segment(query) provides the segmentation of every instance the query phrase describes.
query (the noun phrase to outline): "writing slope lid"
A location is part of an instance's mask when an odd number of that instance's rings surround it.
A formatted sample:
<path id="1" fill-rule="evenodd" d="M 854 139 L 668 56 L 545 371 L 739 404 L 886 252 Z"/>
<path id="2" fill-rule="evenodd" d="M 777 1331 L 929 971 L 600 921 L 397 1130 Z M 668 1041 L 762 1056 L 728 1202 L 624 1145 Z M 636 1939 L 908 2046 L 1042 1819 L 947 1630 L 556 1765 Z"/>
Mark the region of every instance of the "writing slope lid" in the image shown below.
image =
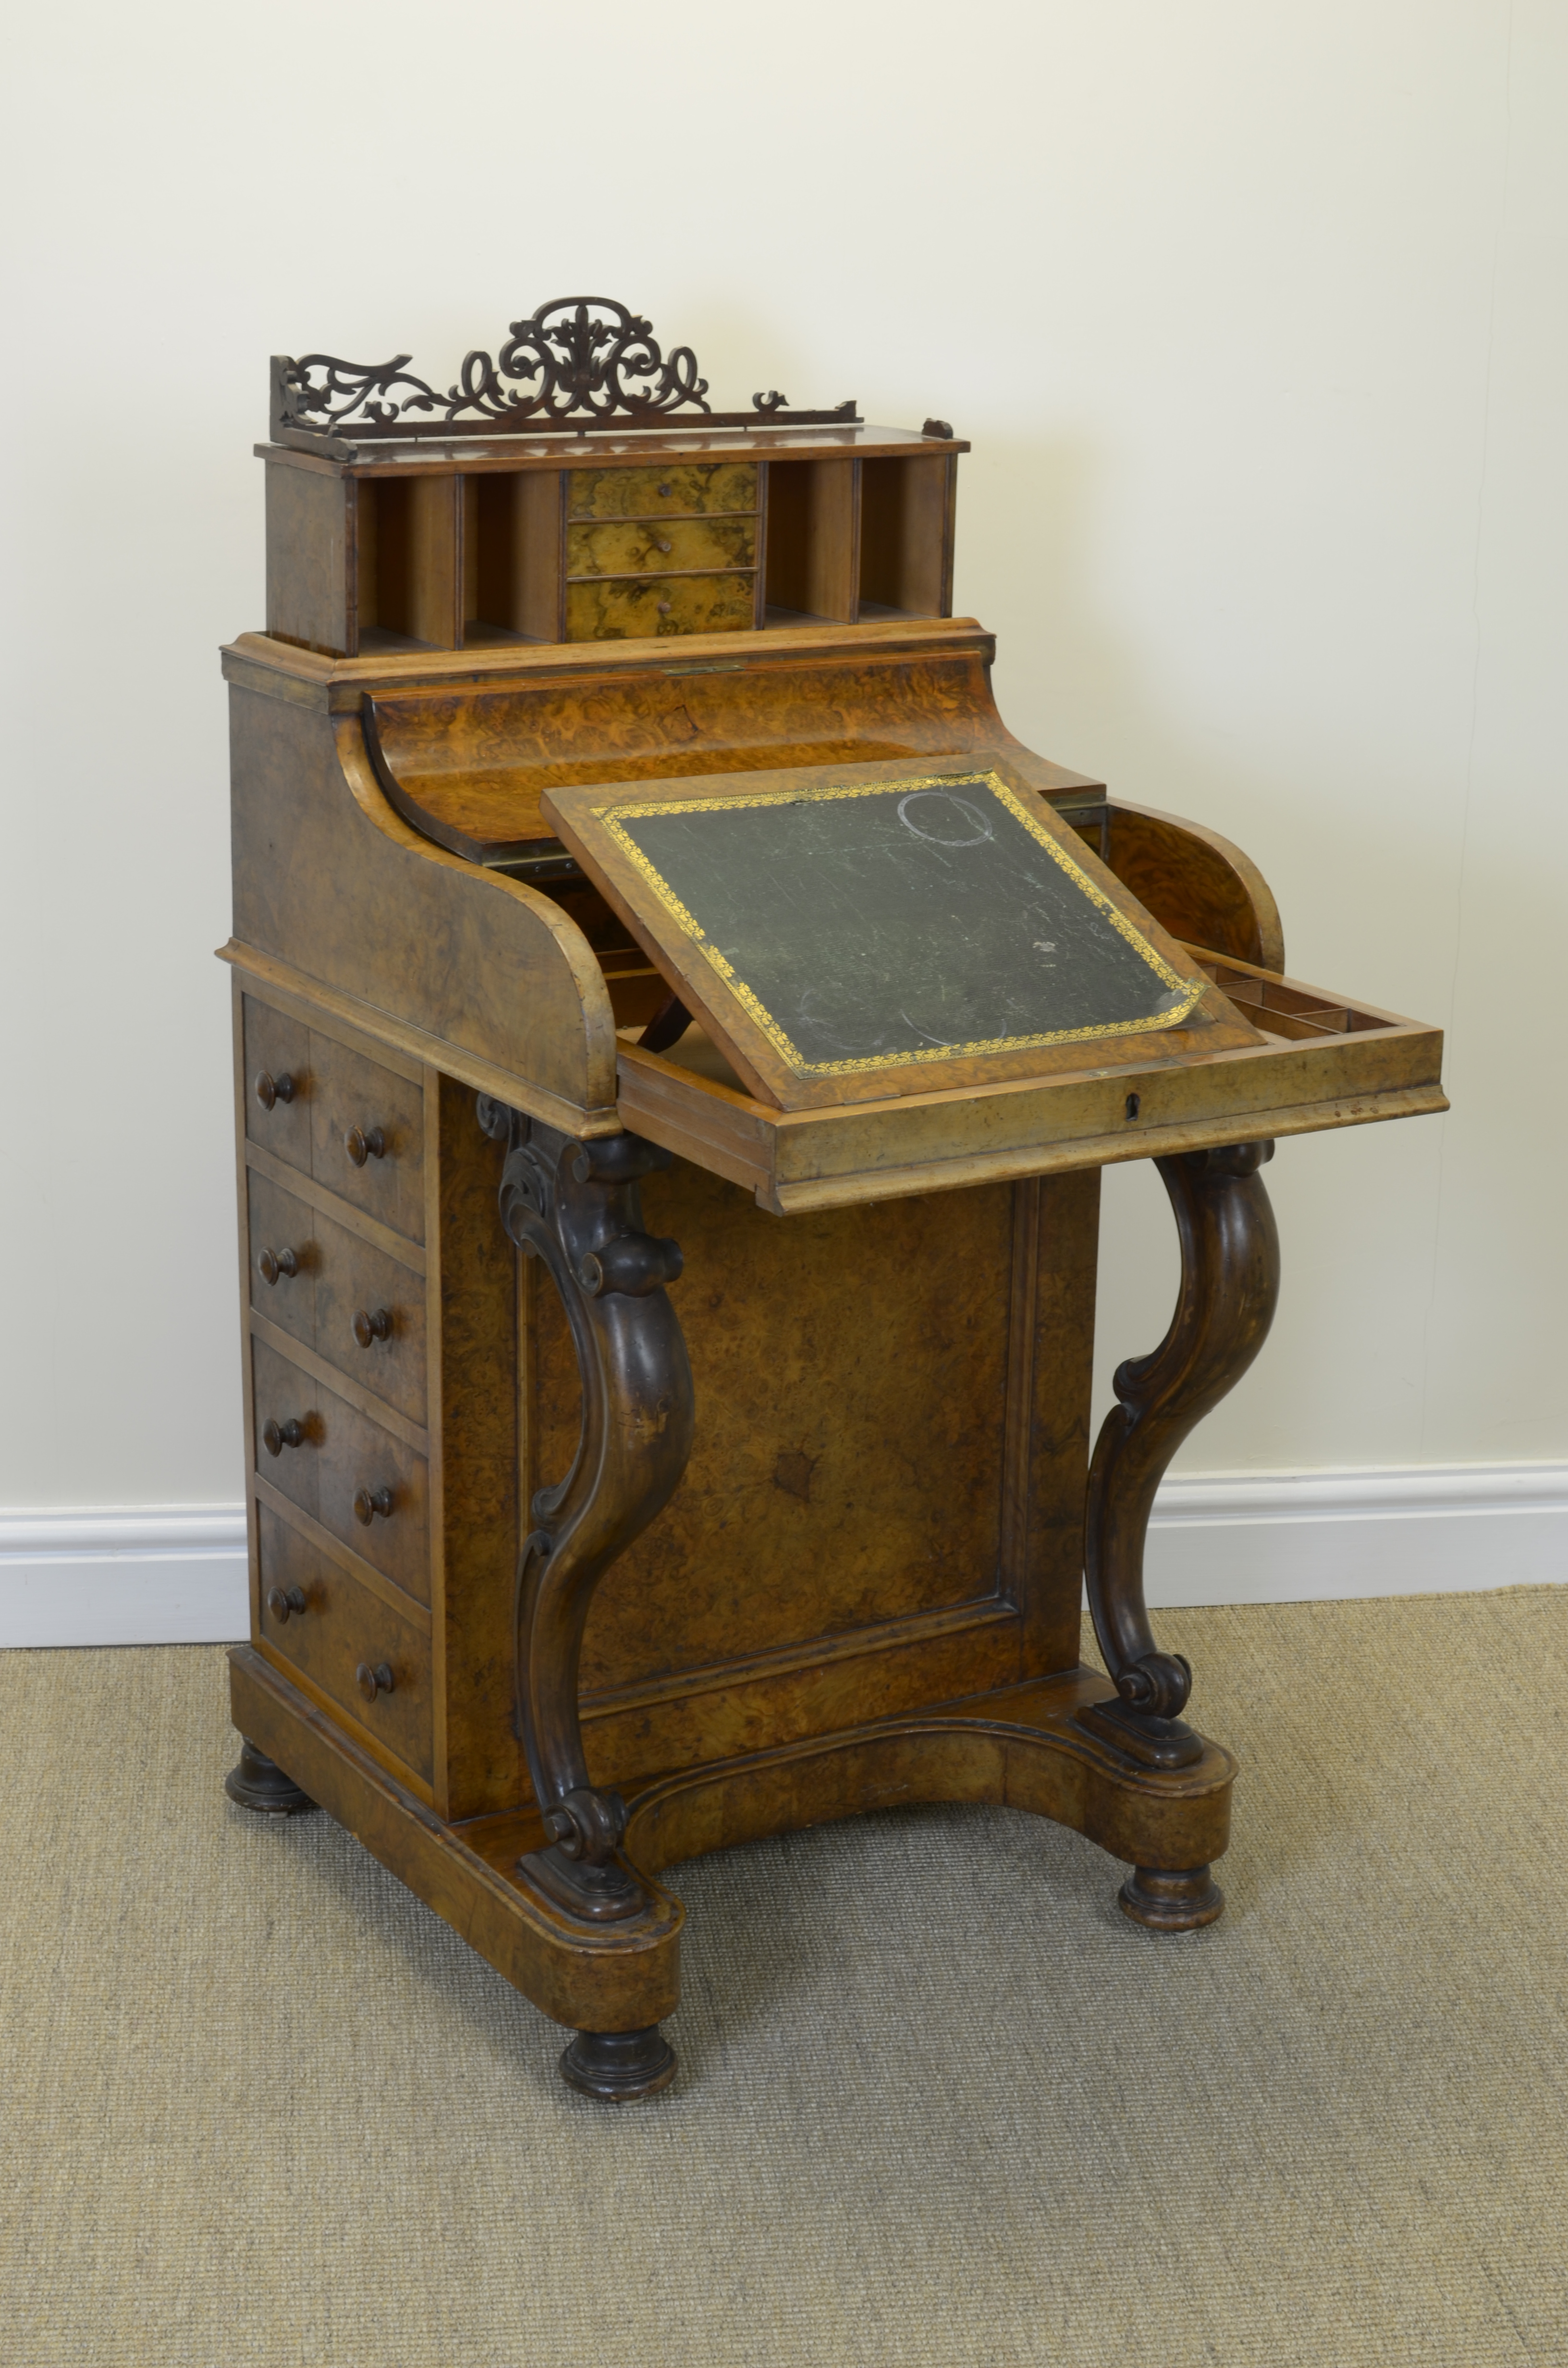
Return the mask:
<path id="1" fill-rule="evenodd" d="M 1264 1041 L 1003 757 L 945 764 L 926 760 L 551 788 L 541 799 L 542 812 L 756 1097 L 789 1110 L 1133 1064 L 1198 1057 Z"/>

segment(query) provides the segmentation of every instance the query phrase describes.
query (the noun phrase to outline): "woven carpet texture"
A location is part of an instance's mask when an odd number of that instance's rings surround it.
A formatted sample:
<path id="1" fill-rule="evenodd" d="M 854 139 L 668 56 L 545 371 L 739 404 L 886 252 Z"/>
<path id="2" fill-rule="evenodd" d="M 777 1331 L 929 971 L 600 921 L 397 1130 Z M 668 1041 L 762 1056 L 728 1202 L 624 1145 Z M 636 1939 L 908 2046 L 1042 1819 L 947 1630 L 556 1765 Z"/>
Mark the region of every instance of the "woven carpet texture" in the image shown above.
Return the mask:
<path id="1" fill-rule="evenodd" d="M 774 2368 L 777 2362 L 896 2368 L 1476 2368 L 1568 2361 L 1568 1996 L 1563 1850 L 1568 1588 L 1480 1595 L 1162 1613 L 1161 1641 L 1192 1658 L 1199 1723 L 1242 1755 L 1224 1918 L 1203 1933 L 1166 1939 L 1132 1927 L 1113 1906 L 1120 1870 L 1081 1839 L 1017 1813 L 969 1806 L 895 1811 L 719 1855 L 672 1874 L 688 1907 L 677 2086 L 658 2101 L 617 2110 L 569 2093 L 554 2072 L 562 2036 L 324 1816 L 269 1821 L 230 1805 L 220 1784 L 235 1754 L 216 1647 L 0 1655 L 0 1813 L 5 1824 L 0 2355 L 8 2368 Z"/>

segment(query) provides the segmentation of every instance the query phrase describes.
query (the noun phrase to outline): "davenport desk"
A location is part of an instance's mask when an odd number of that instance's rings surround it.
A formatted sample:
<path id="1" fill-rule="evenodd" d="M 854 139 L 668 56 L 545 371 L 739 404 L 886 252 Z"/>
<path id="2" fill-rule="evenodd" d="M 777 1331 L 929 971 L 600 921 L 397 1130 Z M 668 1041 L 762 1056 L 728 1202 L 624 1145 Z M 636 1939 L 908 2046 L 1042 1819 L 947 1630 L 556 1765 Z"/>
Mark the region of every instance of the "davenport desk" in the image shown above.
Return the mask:
<path id="1" fill-rule="evenodd" d="M 267 446 L 267 618 L 223 654 L 233 711 L 233 975 L 253 1634 L 232 1656 L 235 1801 L 273 1815 L 321 1804 L 539 2007 L 571 2031 L 565 2078 L 603 2098 L 646 2096 L 670 2078 L 682 1909 L 660 1873 L 694 1854 L 888 1804 L 989 1800 L 1061 1820 L 1126 1863 L 1126 1914 L 1169 1931 L 1218 1916 L 1234 1761 L 1185 1720 L 1192 1672 L 1151 1633 L 1141 1575 L 1146 1520 L 1169 1457 L 1256 1355 L 1276 1304 L 1278 1243 L 1261 1172 L 1278 1137 L 1442 1110 L 1437 1031 L 1288 978 L 1274 898 L 1238 848 L 1031 754 L 1005 729 L 990 692 L 991 635 L 949 612 L 958 442 L 943 421 L 898 431 L 760 395 L 744 415 L 711 411 L 695 361 L 614 302 L 545 306 L 440 396 L 405 366 L 279 359 Z M 1117 1372 L 1115 1409 L 1088 1438 L 1100 1167 L 1155 1160 L 1181 1239 L 1181 1292 L 1165 1341 Z M 1078 1662 L 1084 1581 L 1108 1676 Z"/>

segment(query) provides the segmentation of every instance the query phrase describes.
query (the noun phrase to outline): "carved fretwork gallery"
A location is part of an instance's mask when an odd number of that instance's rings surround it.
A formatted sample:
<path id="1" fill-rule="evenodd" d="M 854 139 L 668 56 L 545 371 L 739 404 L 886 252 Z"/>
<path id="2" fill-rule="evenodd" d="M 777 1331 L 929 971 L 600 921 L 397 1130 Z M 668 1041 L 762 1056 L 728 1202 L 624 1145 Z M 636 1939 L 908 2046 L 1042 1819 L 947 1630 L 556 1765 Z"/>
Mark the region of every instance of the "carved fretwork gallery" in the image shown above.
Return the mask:
<path id="1" fill-rule="evenodd" d="M 579 432 L 608 424 L 624 430 L 665 424 L 672 413 L 695 412 L 711 427 L 812 425 L 858 420 L 853 400 L 828 410 L 797 411 L 776 391 L 756 393 L 749 413 L 714 414 L 692 349 L 679 346 L 665 358 L 647 322 L 613 299 L 588 297 L 551 301 L 526 319 L 515 321 L 494 357 L 478 348 L 466 355 L 457 381 L 442 394 L 407 370 L 408 353 L 381 364 L 358 365 L 324 354 L 273 358 L 272 433 L 283 441 L 347 431 L 361 439 L 546 429 L 569 424 Z"/>
<path id="2" fill-rule="evenodd" d="M 1280 1258 L 1262 1166 L 1294 1134 L 1443 1110 L 1437 1031 L 1288 977 L 1275 899 L 1244 854 L 1201 825 L 1129 804 L 1015 740 L 993 703 L 990 634 L 950 610 L 958 442 L 943 418 L 896 430 L 758 395 L 745 414 L 712 413 L 695 359 L 617 302 L 544 304 L 439 394 L 401 356 L 366 368 L 321 353 L 275 363 L 267 477 L 268 624 L 224 652 L 233 712 L 234 1030 L 245 1308 L 252 1639 L 231 1656 L 236 1808 L 280 1817 L 324 1807 L 569 2034 L 562 2074 L 606 2101 L 649 2097 L 672 2080 L 683 1908 L 662 1877 L 688 1857 L 896 1803 L 1002 1801 L 1074 1827 L 1119 1861 L 1125 1915 L 1152 1930 L 1192 1930 L 1219 1916 L 1234 1761 L 1187 1721 L 1193 1673 L 1150 1625 L 1142 1561 L 1154 1496 L 1174 1452 L 1258 1357 L 1275 1313 Z M 1131 1158 L 1157 1164 L 1180 1237 L 1181 1289 L 1165 1339 L 1120 1366 L 1097 1442 L 1089 1426 L 1100 1170 Z M 1080 1657 L 1085 1581 L 1104 1669 Z"/>

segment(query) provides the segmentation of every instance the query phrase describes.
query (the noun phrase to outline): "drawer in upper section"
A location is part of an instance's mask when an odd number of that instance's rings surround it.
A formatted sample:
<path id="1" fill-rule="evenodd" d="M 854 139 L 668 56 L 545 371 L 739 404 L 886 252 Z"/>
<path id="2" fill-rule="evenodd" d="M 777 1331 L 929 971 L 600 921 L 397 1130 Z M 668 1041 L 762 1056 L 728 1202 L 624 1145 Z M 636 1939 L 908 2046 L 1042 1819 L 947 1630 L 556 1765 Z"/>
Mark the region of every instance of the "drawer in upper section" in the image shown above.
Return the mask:
<path id="1" fill-rule="evenodd" d="M 254 1464 L 257 1473 L 290 1501 L 421 1603 L 430 1601 L 427 1463 L 423 1455 L 259 1338 L 251 1342 L 255 1420 Z"/>
<path id="2" fill-rule="evenodd" d="M 650 469 L 633 468 L 584 469 L 569 472 L 567 511 L 569 520 L 659 518 L 756 511 L 758 504 L 758 471 L 755 462 L 672 463 Z"/>
<path id="3" fill-rule="evenodd" d="M 567 529 L 566 572 L 568 578 L 754 567 L 756 554 L 756 519 L 752 515 L 700 518 L 631 519 L 573 523 Z"/>
<path id="4" fill-rule="evenodd" d="M 751 629 L 755 620 L 756 576 L 750 572 L 659 576 L 585 578 L 566 586 L 566 629 L 568 641 L 615 640 Z"/>
<path id="5" fill-rule="evenodd" d="M 416 1423 L 425 1424 L 426 1410 L 425 1283 L 411 1269 L 253 1169 L 248 1179 L 249 1292 L 253 1309 Z"/>
<path id="6" fill-rule="evenodd" d="M 247 995 L 244 998 L 245 1130 L 249 1139 L 414 1243 L 425 1236 L 423 1090 L 418 1082 Z"/>

